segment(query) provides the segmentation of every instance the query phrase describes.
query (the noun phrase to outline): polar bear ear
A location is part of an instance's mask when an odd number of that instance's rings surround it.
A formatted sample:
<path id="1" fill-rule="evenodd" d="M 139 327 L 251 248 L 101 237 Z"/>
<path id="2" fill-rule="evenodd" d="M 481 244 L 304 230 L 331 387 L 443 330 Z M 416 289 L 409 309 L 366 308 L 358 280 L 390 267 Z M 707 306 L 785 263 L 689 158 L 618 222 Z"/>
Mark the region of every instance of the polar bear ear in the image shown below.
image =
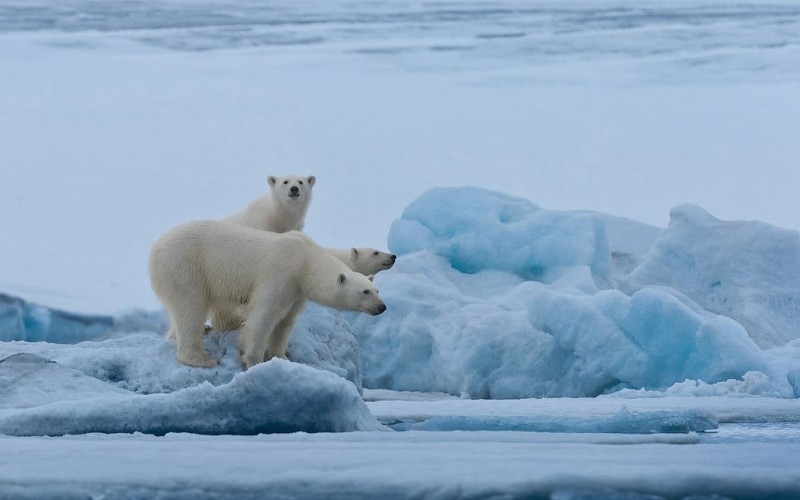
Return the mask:
<path id="1" fill-rule="evenodd" d="M 310 187 L 313 187 L 316 181 L 316 177 L 312 175 L 312 176 L 307 177 L 307 181 Z"/>
<path id="2" fill-rule="evenodd" d="M 338 282 L 339 284 L 343 284 L 346 280 L 346 277 L 344 273 L 340 273 L 338 277 Z"/>
<path id="3" fill-rule="evenodd" d="M 268 182 L 270 186 L 270 187 L 274 187 L 277 182 L 277 178 L 274 176 L 269 176 L 268 178 Z"/>
<path id="4" fill-rule="evenodd" d="M 357 260 L 359 255 L 358 252 L 359 251 L 355 248 L 351 248 L 351 257 L 353 260 Z"/>
<path id="5" fill-rule="evenodd" d="M 371 283 L 374 279 L 374 275 L 368 275 L 367 277 Z"/>

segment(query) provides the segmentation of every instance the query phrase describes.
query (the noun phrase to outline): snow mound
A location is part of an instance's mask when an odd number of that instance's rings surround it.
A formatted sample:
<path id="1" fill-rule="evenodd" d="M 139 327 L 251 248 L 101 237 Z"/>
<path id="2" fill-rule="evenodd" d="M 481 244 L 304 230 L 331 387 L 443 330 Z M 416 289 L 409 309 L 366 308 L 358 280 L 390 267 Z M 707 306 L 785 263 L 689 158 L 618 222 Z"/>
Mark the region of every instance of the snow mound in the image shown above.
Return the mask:
<path id="1" fill-rule="evenodd" d="M 763 348 L 782 346 L 789 341 L 800 337 L 800 232 L 778 228 L 764 222 L 722 221 L 712 216 L 700 207 L 686 204 L 675 207 L 670 214 L 670 223 L 641 264 L 629 277 L 628 287 L 634 289 L 656 285 L 666 286 L 678 290 L 709 311 L 730 317 L 743 325 L 756 343 Z"/>
<path id="2" fill-rule="evenodd" d="M 577 417 L 561 415 L 557 417 L 541 416 L 444 416 L 434 417 L 421 421 L 406 421 L 393 423 L 389 426 L 396 430 L 447 431 L 512 431 L 566 433 L 602 433 L 635 434 L 676 433 L 702 432 L 718 429 L 718 421 L 710 412 L 699 410 L 633 412 L 623 408 L 619 413 L 609 418 L 599 418 L 588 415 Z"/>
<path id="3" fill-rule="evenodd" d="M 125 394 L 128 392 L 114 386 L 70 368 L 64 367 L 54 362 L 36 355 L 25 353 L 19 353 L 0 360 L 0 409 L 32 407 L 62 401 L 98 397 L 104 395 L 114 395 Z"/>
<path id="4" fill-rule="evenodd" d="M 205 347 L 221 364 L 213 369 L 193 368 L 176 362 L 175 342 L 167 340 L 160 334 L 141 332 L 99 341 L 88 341 L 75 344 L 59 344 L 43 342 L 16 342 L 0 343 L 0 358 L 20 353 L 30 353 L 55 362 L 64 367 L 75 370 L 124 390 L 144 394 L 171 392 L 208 382 L 216 386 L 230 382 L 234 376 L 242 371 L 235 333 L 208 335 L 204 342 Z"/>
<path id="5" fill-rule="evenodd" d="M 131 311 L 102 323 L 91 321 L 85 317 L 72 323 L 52 322 L 44 335 L 33 335 L 30 330 L 4 329 L 0 324 L 0 336 L 13 342 L 0 343 L 0 358 L 19 353 L 33 353 L 90 376 L 113 384 L 120 388 L 144 394 L 168 392 L 193 386 L 205 381 L 218 385 L 229 382 L 242 368 L 239 361 L 238 332 L 213 333 L 205 337 L 204 346 L 221 364 L 213 369 L 198 369 L 179 364 L 176 360 L 174 341 L 166 340 L 161 332 L 166 331 L 168 323 L 161 312 Z M 337 311 L 311 303 L 299 318 L 287 350 L 289 357 L 294 361 L 335 373 L 355 384 L 360 392 L 362 384 L 357 342 L 350 330 L 350 326 Z M 10 302 L 35 311 L 41 317 L 72 317 L 64 313 L 12 298 Z"/>
<path id="6" fill-rule="evenodd" d="M 18 436 L 57 435 L 95 433 L 142 433 L 158 435 L 174 432 L 202 434 L 231 434 L 250 435 L 262 433 L 371 431 L 384 429 L 370 413 L 354 386 L 334 374 L 295 363 L 276 359 L 259 365 L 235 376 L 230 383 L 218 386 L 207 383 L 168 394 L 136 395 L 109 395 L 76 401 L 66 401 L 28 408 L 0 410 L 0 433 Z"/>
<path id="7" fill-rule="evenodd" d="M 351 317 L 354 335 L 358 338 L 366 387 L 410 391 L 436 391 L 476 398 L 575 397 L 600 395 L 626 389 L 664 390 L 688 380 L 714 387 L 714 395 L 726 390 L 794 398 L 798 393 L 797 350 L 762 351 L 734 319 L 706 310 L 674 287 L 640 287 L 630 295 L 613 288 L 614 279 L 604 218 L 590 213 L 549 212 L 519 199 L 476 188 L 430 190 L 411 204 L 389 234 L 390 249 L 401 256 L 393 269 L 376 277 L 388 309 L 381 317 Z M 615 246 L 632 251 L 647 249 L 654 234 L 648 225 L 643 236 L 615 234 Z M 616 226 L 636 230 L 636 226 L 611 220 Z M 715 238 L 715 234 L 695 234 L 697 240 Z M 747 375 L 752 383 L 736 384 L 729 381 L 744 381 Z M 688 267 L 680 272 L 691 274 L 696 271 Z"/>

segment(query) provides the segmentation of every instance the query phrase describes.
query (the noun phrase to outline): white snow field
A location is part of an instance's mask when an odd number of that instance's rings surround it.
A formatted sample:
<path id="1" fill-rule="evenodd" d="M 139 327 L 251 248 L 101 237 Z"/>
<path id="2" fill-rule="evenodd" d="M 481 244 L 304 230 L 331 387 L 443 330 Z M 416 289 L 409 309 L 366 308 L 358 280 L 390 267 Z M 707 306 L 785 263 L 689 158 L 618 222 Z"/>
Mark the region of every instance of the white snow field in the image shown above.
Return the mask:
<path id="1" fill-rule="evenodd" d="M 432 1 L 220 1 L 0 0 L 0 463 L 0 498 L 384 498 L 723 499 L 800 498 L 800 238 L 796 196 L 800 188 L 800 6 L 790 0 L 716 0 Z M 204 346 L 221 364 L 212 370 L 178 365 L 164 314 L 150 289 L 146 261 L 153 240 L 176 223 L 233 214 L 267 189 L 266 177 L 291 172 L 318 177 L 305 231 L 325 247 L 372 246 L 398 254 L 397 264 L 374 279 L 389 310 L 376 318 L 309 305 L 299 320 L 285 360 L 273 360 L 242 372 L 236 332 L 209 333 Z"/>

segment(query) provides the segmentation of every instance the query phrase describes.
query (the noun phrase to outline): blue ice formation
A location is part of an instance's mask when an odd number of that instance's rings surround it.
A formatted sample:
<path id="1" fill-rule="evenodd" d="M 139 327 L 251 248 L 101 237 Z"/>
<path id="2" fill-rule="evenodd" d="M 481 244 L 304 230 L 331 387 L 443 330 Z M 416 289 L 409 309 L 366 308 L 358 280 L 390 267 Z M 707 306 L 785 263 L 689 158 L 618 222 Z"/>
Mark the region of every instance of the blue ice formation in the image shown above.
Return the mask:
<path id="1" fill-rule="evenodd" d="M 148 434 L 161 435 L 172 432 L 249 435 L 262 433 L 376 431 L 385 429 L 371 414 L 354 386 L 333 373 L 278 359 L 274 359 L 238 374 L 228 383 L 218 386 L 207 383 L 166 394 L 141 395 L 133 393 L 122 394 L 110 387 L 93 397 L 67 398 L 62 393 L 60 401 L 40 405 L 0 410 L 0 434 L 19 436 L 57 436 L 69 434 L 142 432 Z M 48 369 L 49 379 L 58 378 L 59 371 L 69 374 L 70 370 L 28 354 L 24 359 L 12 359 L 16 370 L 27 364 L 30 372 Z M 73 389 L 85 392 L 90 377 L 83 376 L 83 380 L 73 383 Z M 37 383 L 26 378 L 20 383 L 29 385 Z M 0 378 L 3 372 L 8 362 L 0 364 Z"/>
<path id="2" fill-rule="evenodd" d="M 633 284 L 640 266 L 655 266 L 656 254 L 703 246 L 737 245 L 732 235 L 715 231 L 667 232 L 669 248 L 649 230 L 641 235 L 636 225 L 585 212 L 550 212 L 523 200 L 477 188 L 436 188 L 420 196 L 393 225 L 389 237 L 390 249 L 400 257 L 394 268 L 375 279 L 389 308 L 381 317 L 352 317 L 353 331 L 359 341 L 365 387 L 417 391 L 438 391 L 475 398 L 593 396 L 629 388 L 663 391 L 688 379 L 708 384 L 759 379 L 749 374 L 760 373 L 770 382 L 749 386 L 759 394 L 798 397 L 797 349 L 763 351 L 739 321 L 699 305 L 678 286 Z M 788 232 L 761 230 L 761 237 L 773 241 L 758 254 L 744 252 L 726 268 L 739 267 L 755 282 L 766 285 L 788 260 L 762 260 L 761 255 L 784 255 L 777 248 L 794 237 Z M 791 308 L 773 308 L 757 317 L 759 324 L 792 319 Z M 694 266 L 670 267 L 669 272 L 692 275 L 703 262 L 699 259 Z M 627 253 L 630 278 L 613 257 Z M 733 287 L 747 296 L 749 281 Z M 674 282 L 691 282 L 691 277 L 678 275 Z M 800 290 L 800 280 L 793 290 L 787 283 L 788 296 Z M 609 237 L 609 220 L 617 231 Z M 672 216 L 692 211 L 678 208 Z M 788 336 L 798 338 L 800 331 L 792 330 Z M 731 261 L 737 252 L 724 254 Z M 724 239 L 711 245 L 708 240 Z"/>
<path id="3" fill-rule="evenodd" d="M 86 340 L 99 338 L 109 335 L 114 327 L 114 320 L 113 316 L 76 314 L 49 308 L 28 302 L 20 298 L 0 293 L 0 341 L 22 340 L 31 341 L 41 341 L 63 343 L 74 343 Z"/>
<path id="4" fill-rule="evenodd" d="M 549 283 L 555 282 L 565 274 L 573 274 L 578 270 L 585 269 L 593 279 L 608 281 L 611 271 L 611 256 L 602 219 L 595 214 L 560 212 L 543 210 L 526 200 L 478 188 L 466 187 L 457 189 L 447 188 L 435 188 L 423 194 L 406 208 L 401 218 L 393 223 L 389 236 L 389 248 L 397 255 L 407 255 L 420 250 L 426 250 L 445 258 L 455 270 L 471 274 L 486 270 L 507 271 L 523 278 Z"/>
<path id="5" fill-rule="evenodd" d="M 679 291 L 708 311 L 733 318 L 745 327 L 753 340 L 762 348 L 779 347 L 800 336 L 800 232 L 776 227 L 757 221 L 723 221 L 714 217 L 698 206 L 685 204 L 673 208 L 669 225 L 663 232 L 640 266 L 626 279 L 625 288 L 629 291 L 648 286 L 665 286 Z"/>

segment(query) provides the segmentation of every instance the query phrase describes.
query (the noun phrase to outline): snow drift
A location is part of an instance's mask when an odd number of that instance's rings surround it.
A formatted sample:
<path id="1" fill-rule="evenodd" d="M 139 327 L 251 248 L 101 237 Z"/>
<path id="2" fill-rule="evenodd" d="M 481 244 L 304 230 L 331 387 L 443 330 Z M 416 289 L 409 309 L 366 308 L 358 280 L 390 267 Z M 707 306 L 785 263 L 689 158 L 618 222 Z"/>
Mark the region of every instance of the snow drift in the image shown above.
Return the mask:
<path id="1" fill-rule="evenodd" d="M 9 373 L 47 371 L 44 378 L 50 381 L 77 375 L 69 387 L 63 387 L 55 394 L 60 401 L 24 408 L 0 408 L 0 434 L 20 436 L 80 434 L 93 432 L 112 433 L 139 432 L 158 435 L 174 432 L 186 432 L 200 434 L 244 434 L 303 432 L 336 432 L 360 430 L 380 430 L 384 429 L 371 414 L 353 385 L 332 373 L 277 359 L 264 363 L 235 376 L 231 382 L 218 386 L 206 383 L 167 394 L 139 395 L 110 387 L 98 390 L 93 397 L 86 397 L 86 388 L 97 386 L 100 382 L 32 355 L 18 355 L 0 362 L 0 379 L 9 377 Z M 25 376 L 17 379 L 13 387 L 16 392 L 36 391 L 41 387 L 36 377 Z M 71 389 L 76 389 L 83 397 L 67 401 Z"/>

